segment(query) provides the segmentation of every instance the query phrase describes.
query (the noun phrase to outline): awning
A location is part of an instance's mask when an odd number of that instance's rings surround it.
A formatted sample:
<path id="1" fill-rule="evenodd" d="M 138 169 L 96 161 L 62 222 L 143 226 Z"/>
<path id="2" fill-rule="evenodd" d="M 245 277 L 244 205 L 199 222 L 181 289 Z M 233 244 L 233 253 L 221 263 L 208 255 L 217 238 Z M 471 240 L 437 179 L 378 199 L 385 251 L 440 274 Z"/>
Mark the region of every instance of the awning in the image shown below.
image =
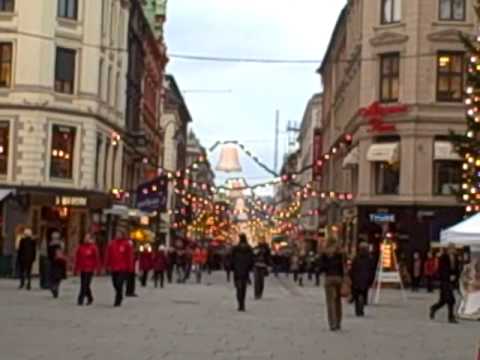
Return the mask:
<path id="1" fill-rule="evenodd" d="M 145 212 L 138 209 L 136 209 L 130 208 L 124 205 L 113 205 L 110 209 L 106 209 L 102 212 L 106 215 L 110 215 L 119 216 L 125 218 L 134 218 L 149 217 L 153 215 L 152 213 Z"/>
<path id="2" fill-rule="evenodd" d="M 445 141 L 437 141 L 435 142 L 434 151 L 434 159 L 437 160 L 448 160 L 459 161 L 462 159 L 461 158 L 455 150 L 453 145 L 451 142 Z"/>
<path id="3" fill-rule="evenodd" d="M 357 146 L 350 151 L 344 159 L 343 162 L 342 166 L 345 168 L 351 166 L 358 165 L 359 163 L 359 150 L 358 146 Z"/>
<path id="4" fill-rule="evenodd" d="M 393 143 L 379 143 L 371 145 L 368 151 L 367 156 L 367 160 L 371 162 L 385 162 L 394 163 L 398 161 L 400 157 L 399 150 L 399 145 L 398 141 Z"/>
<path id="5" fill-rule="evenodd" d="M 0 189 L 0 202 L 1 202 L 7 198 L 10 195 L 15 193 L 15 190 L 13 189 Z"/>

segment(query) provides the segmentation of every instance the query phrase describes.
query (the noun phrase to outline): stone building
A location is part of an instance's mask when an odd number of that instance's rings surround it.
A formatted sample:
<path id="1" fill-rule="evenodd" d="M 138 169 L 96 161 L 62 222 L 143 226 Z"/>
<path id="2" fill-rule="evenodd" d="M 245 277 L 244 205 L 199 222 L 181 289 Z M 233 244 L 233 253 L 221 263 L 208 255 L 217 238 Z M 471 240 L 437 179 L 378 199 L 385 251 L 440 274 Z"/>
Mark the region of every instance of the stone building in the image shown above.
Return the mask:
<path id="1" fill-rule="evenodd" d="M 127 1 L 44 0 L 40 1 L 22 0 L 0 1 L 0 56 L 1 62 L 0 93 L 0 185 L 2 189 L 1 228 L 3 254 L 10 254 L 14 251 L 16 233 L 24 226 L 31 226 L 35 235 L 44 242 L 54 229 L 60 231 L 66 239 L 66 251 L 71 253 L 91 224 L 101 222 L 101 210 L 109 205 L 109 194 L 112 188 L 121 186 L 125 130 L 125 94 L 127 66 L 127 36 L 129 9 Z"/>
<path id="2" fill-rule="evenodd" d="M 464 214 L 453 192 L 461 182 L 461 163 L 447 139 L 450 130 L 463 133 L 465 126 L 463 94 L 465 78 L 465 49 L 458 34 L 476 34 L 477 19 L 472 0 L 379 0 L 372 1 L 350 0 L 340 14 L 325 57 L 319 69 L 324 90 L 322 119 L 323 125 L 324 150 L 330 149 L 347 133 L 353 134 L 353 145 L 350 149 L 341 151 L 323 168 L 322 188 L 355 193 L 354 202 L 347 206 L 332 202 L 326 209 L 329 223 L 340 225 L 342 235 L 351 245 L 360 239 L 377 242 L 382 231 L 391 231 L 396 235 L 401 249 L 407 254 L 416 249 L 425 251 L 431 241 L 438 240 L 440 230 L 458 221 Z"/>

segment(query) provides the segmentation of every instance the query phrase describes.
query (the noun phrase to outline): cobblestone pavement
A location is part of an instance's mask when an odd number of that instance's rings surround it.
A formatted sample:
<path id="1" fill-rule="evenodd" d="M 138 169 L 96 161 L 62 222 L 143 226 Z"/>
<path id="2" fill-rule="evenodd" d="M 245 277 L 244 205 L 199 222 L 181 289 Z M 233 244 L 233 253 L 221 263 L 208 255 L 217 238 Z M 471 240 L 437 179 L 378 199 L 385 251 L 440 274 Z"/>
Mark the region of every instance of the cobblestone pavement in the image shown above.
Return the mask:
<path id="1" fill-rule="evenodd" d="M 124 360 L 176 359 L 180 360 L 255 359 L 389 360 L 401 359 L 416 360 L 474 360 L 474 349 L 480 337 L 480 322 L 462 322 L 458 325 L 446 324 L 446 314 L 438 313 L 438 320 L 433 322 L 427 319 L 427 307 L 435 298 L 423 293 L 411 295 L 406 305 L 396 290 L 386 290 L 383 294 L 383 305 L 368 307 L 366 319 L 354 318 L 351 305 L 345 308 L 344 329 L 338 333 L 329 333 L 326 322 L 323 289 L 312 287 L 298 288 L 286 279 L 268 278 L 265 300 L 255 302 L 251 299 L 251 288 L 246 313 L 237 313 L 231 286 L 224 282 L 223 273 L 205 277 L 205 284 L 171 285 L 164 289 L 139 289 L 140 298 L 128 299 L 120 310 L 111 306 L 113 291 L 107 278 L 95 279 L 94 286 L 96 301 L 92 307 L 79 307 L 74 305 L 79 281 L 73 278 L 65 282 L 60 299 L 54 301 L 46 291 L 34 290 L 30 292 L 16 290 L 16 282 L 5 280 L 0 282 L 0 359 L 5 360 L 100 360 L 107 359 Z"/>

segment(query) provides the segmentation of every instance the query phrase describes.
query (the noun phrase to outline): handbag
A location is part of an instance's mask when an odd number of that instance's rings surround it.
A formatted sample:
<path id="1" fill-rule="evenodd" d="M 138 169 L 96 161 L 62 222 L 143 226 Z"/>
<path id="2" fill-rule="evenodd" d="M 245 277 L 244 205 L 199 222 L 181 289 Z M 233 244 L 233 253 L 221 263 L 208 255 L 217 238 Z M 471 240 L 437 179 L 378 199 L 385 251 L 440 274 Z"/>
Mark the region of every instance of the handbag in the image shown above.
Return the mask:
<path id="1" fill-rule="evenodd" d="M 341 297 L 342 297 L 346 298 L 351 296 L 351 281 L 349 277 L 345 277 L 342 282 L 340 292 Z"/>

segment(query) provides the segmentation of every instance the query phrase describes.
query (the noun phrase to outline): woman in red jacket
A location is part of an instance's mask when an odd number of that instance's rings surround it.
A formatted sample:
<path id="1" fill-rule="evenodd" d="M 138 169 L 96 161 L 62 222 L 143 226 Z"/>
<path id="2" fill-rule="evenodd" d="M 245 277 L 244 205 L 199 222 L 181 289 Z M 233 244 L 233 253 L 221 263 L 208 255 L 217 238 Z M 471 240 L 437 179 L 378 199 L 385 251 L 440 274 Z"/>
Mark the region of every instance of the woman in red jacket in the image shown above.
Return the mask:
<path id="1" fill-rule="evenodd" d="M 146 245 L 146 246 L 140 248 L 139 263 L 139 268 L 142 273 L 141 279 L 141 283 L 142 287 L 145 287 L 147 283 L 148 277 L 149 272 L 153 269 L 153 256 L 152 249 L 150 245 Z"/>
<path id="2" fill-rule="evenodd" d="M 92 235 L 86 234 L 83 242 L 77 248 L 75 260 L 75 274 L 80 273 L 81 282 L 80 291 L 78 298 L 78 305 L 82 307 L 85 297 L 87 298 L 87 305 L 91 305 L 93 302 L 93 297 L 91 289 L 91 284 L 95 271 L 99 271 L 100 265 L 99 252 Z"/>
<path id="3" fill-rule="evenodd" d="M 438 270 L 438 259 L 437 257 L 433 255 L 432 251 L 428 251 L 427 258 L 424 265 L 424 273 L 426 281 L 427 287 L 427 289 L 429 293 L 433 292 L 433 282 Z"/>
<path id="4" fill-rule="evenodd" d="M 154 280 L 154 285 L 156 289 L 158 286 L 158 282 L 160 282 L 160 287 L 163 288 L 164 286 L 164 282 L 165 272 L 167 268 L 168 262 L 166 252 L 164 246 L 160 246 L 157 251 L 155 251 L 153 258 Z"/>

